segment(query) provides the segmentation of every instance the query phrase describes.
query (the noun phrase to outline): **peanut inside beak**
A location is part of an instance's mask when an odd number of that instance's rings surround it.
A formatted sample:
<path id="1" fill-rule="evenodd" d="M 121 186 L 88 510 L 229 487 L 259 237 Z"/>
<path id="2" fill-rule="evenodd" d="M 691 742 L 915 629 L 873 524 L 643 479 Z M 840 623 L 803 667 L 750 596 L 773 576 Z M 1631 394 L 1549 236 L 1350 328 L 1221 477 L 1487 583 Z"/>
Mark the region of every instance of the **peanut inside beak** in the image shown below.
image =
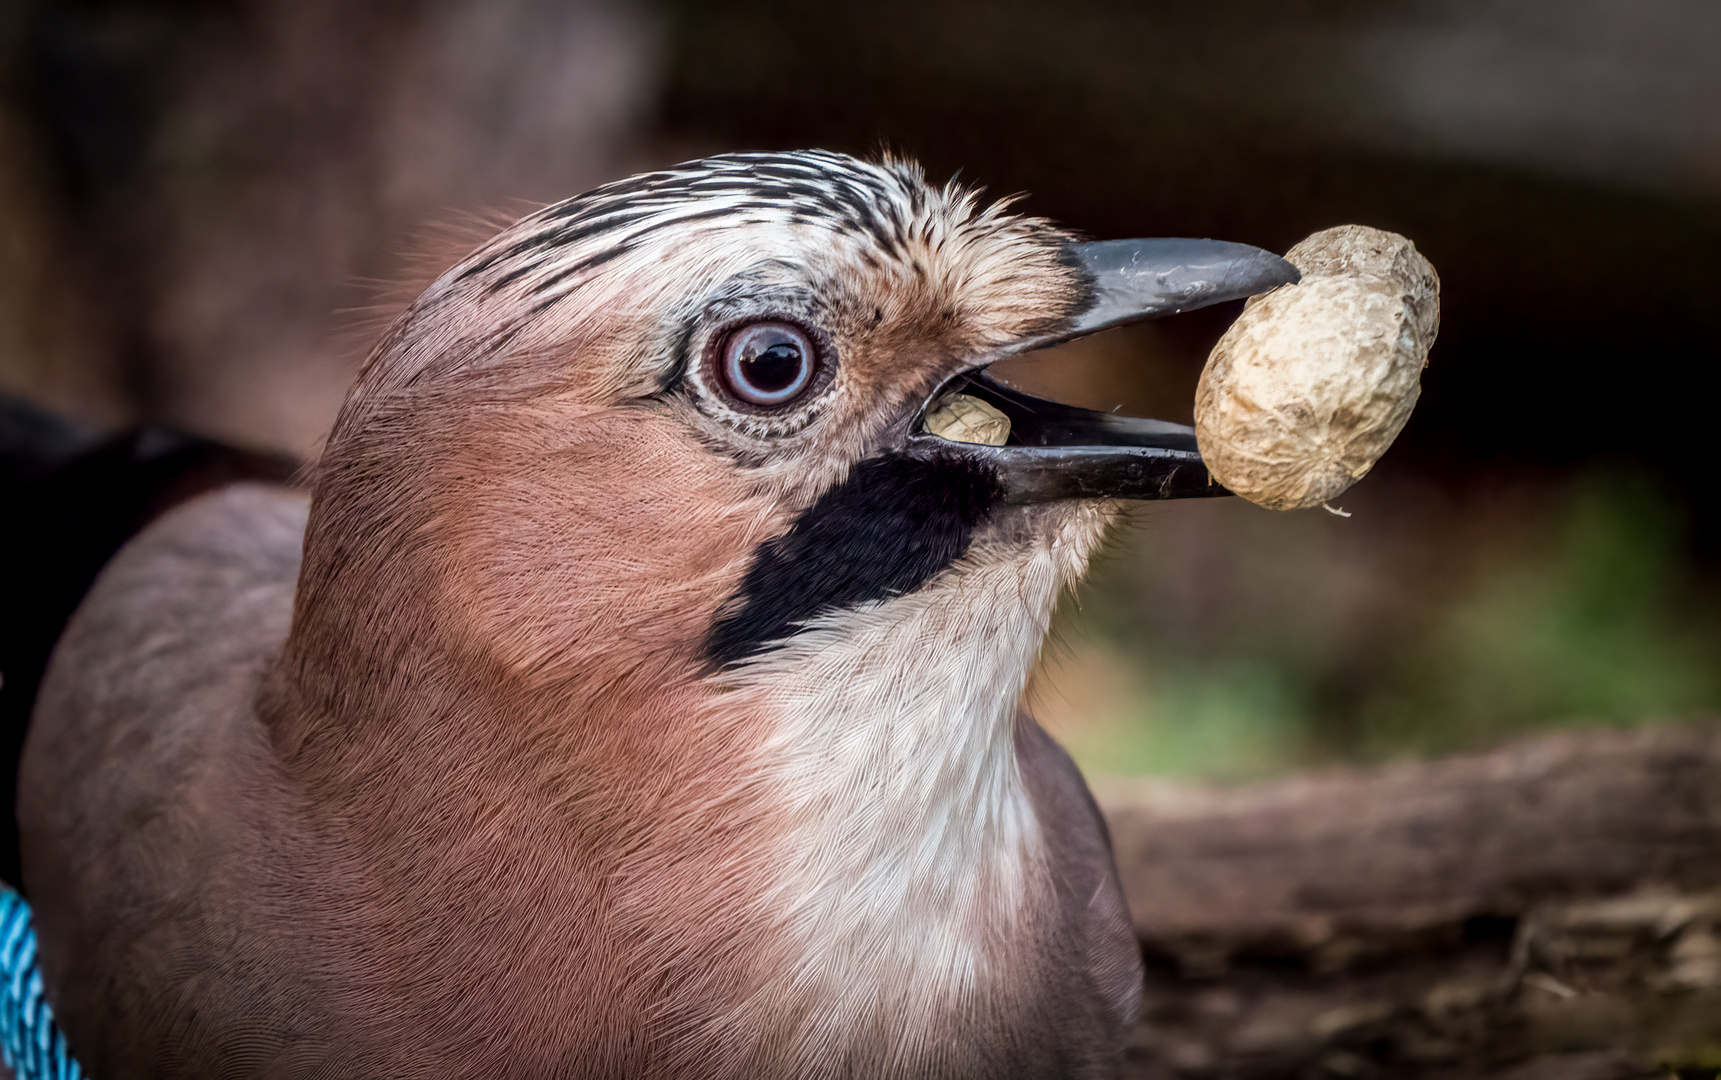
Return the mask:
<path id="1" fill-rule="evenodd" d="M 1005 414 L 986 402 L 966 394 L 952 393 L 939 400 L 925 415 L 924 427 L 927 432 L 950 441 L 1001 447 L 1007 440 L 1011 430 L 1011 422 Z"/>

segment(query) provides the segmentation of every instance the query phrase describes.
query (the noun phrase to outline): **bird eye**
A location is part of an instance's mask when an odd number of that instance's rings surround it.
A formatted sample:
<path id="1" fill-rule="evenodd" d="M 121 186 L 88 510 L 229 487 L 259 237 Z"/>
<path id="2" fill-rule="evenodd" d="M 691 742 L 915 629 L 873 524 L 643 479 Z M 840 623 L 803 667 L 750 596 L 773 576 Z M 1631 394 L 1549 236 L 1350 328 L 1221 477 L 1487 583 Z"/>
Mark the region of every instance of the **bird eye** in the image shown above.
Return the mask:
<path id="1" fill-rule="evenodd" d="M 802 330 L 789 323 L 771 321 L 751 324 L 732 331 L 723 343 L 719 368 L 725 388 L 740 401 L 759 406 L 777 406 L 793 400 L 812 383 L 818 358 L 815 347 Z"/>

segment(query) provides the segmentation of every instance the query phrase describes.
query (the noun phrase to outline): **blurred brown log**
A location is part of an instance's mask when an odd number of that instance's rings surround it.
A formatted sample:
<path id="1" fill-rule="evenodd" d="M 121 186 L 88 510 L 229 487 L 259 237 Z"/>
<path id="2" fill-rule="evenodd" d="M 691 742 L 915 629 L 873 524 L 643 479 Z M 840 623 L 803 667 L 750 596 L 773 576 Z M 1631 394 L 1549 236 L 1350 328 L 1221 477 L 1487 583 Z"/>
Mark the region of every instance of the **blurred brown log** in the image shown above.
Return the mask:
<path id="1" fill-rule="evenodd" d="M 1102 787 L 1099 794 L 1113 828 L 1118 860 L 1150 965 L 1144 1018 L 1130 1064 L 1135 1077 L 1562 1077 L 1712 1076 L 1721 1059 L 1721 724 L 1539 737 L 1486 755 L 1297 778 L 1233 789 L 1141 781 Z"/>

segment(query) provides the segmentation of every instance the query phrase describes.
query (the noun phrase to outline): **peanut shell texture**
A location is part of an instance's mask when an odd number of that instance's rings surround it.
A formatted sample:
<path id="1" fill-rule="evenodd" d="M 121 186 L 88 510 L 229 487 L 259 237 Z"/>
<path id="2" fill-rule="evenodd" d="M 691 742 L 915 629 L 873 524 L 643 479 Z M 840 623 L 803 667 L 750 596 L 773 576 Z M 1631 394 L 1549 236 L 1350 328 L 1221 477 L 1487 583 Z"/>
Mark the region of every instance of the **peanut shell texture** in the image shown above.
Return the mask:
<path id="1" fill-rule="evenodd" d="M 1326 504 L 1367 473 L 1403 428 L 1419 395 L 1421 373 L 1438 330 L 1438 277 L 1430 263 L 1401 235 L 1353 224 L 1316 232 L 1285 254 L 1303 275 L 1301 282 L 1252 298 L 1212 351 L 1198 383 L 1194 415 L 1198 447 L 1213 477 L 1235 493 L 1269 509 L 1297 509 Z"/>
<path id="2" fill-rule="evenodd" d="M 925 427 L 931 433 L 953 441 L 994 446 L 1005 445 L 1011 430 L 1011 422 L 1004 413 L 991 405 L 973 396 L 958 393 L 947 395 L 926 413 Z"/>

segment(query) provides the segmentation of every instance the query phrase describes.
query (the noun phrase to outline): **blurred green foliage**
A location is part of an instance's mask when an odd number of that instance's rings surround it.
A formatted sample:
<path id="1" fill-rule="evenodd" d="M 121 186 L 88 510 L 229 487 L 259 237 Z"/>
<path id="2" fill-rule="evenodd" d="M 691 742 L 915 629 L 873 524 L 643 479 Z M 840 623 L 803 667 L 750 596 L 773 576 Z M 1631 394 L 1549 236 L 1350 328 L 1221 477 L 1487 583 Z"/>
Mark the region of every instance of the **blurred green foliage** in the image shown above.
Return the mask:
<path id="1" fill-rule="evenodd" d="M 1721 609 L 1687 554 L 1685 522 L 1674 503 L 1632 472 L 1608 471 L 1579 476 L 1529 500 L 1507 498 L 1495 514 L 1444 504 L 1359 505 L 1350 521 L 1321 514 L 1272 515 L 1241 505 L 1161 508 L 1095 568 L 1093 581 L 1062 627 L 1077 679 L 1109 688 L 1080 703 L 1092 714 L 1056 726 L 1084 768 L 1095 774 L 1171 774 L 1240 777 L 1331 761 L 1362 761 L 1480 747 L 1523 731 L 1554 725 L 1639 723 L 1721 710 Z M 1476 512 L 1473 529 L 1431 528 L 1434 515 Z M 1179 527 L 1178 512 L 1209 517 L 1199 528 Z M 1444 533 L 1436 548 L 1417 550 L 1417 535 Z M 1063 680 L 1053 662 L 1053 696 Z"/>

